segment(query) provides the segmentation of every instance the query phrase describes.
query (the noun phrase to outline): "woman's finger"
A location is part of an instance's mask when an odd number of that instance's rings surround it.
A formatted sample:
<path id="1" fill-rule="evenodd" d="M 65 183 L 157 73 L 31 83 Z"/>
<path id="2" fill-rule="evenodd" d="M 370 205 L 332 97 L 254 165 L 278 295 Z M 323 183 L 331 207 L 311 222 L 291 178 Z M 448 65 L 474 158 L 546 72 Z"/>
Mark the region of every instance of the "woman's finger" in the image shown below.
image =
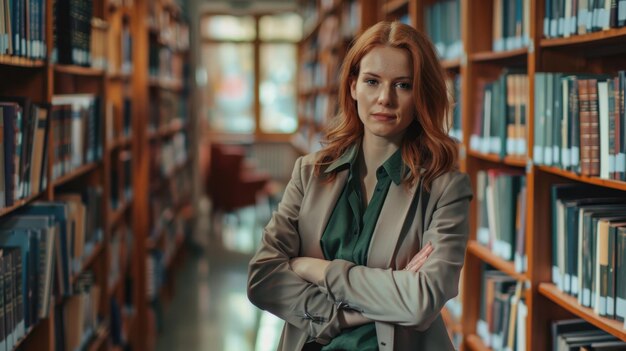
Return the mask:
<path id="1" fill-rule="evenodd" d="M 430 242 L 422 248 L 411 260 L 407 265 L 406 267 L 408 267 L 412 265 L 418 260 L 425 256 L 428 256 L 433 250 L 432 243 L 431 245 Z"/>

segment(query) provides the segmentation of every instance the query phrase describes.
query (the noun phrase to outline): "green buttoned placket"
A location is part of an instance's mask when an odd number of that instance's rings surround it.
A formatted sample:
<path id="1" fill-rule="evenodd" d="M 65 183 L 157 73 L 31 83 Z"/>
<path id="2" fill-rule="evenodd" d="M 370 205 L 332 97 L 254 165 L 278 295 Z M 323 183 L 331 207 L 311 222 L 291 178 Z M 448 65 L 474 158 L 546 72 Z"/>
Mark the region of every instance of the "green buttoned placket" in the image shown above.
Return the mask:
<path id="1" fill-rule="evenodd" d="M 359 265 L 366 265 L 370 242 L 387 194 L 392 181 L 397 185 L 401 183 L 403 166 L 400 149 L 398 150 L 383 163 L 376 171 L 377 183 L 369 203 L 365 207 L 357 163 L 358 147 L 352 147 L 344 156 L 334 163 L 332 169 L 341 169 L 348 168 L 350 173 L 346 184 L 336 204 L 320 241 L 323 252 L 327 260 L 341 259 L 353 262 Z M 352 350 L 378 351 L 376 332 L 374 322 L 365 325 L 345 330 L 328 344 L 322 348 L 323 351 Z"/>

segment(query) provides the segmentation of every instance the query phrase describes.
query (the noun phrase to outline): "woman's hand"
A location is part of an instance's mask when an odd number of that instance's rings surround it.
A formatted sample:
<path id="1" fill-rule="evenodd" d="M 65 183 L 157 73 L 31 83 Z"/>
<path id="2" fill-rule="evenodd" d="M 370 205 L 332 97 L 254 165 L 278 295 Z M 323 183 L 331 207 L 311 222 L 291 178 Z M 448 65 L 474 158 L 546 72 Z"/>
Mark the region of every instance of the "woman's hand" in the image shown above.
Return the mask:
<path id="1" fill-rule="evenodd" d="M 290 260 L 290 265 L 292 270 L 301 278 L 311 283 L 318 285 L 324 278 L 324 274 L 326 269 L 330 262 L 326 260 L 314 258 L 306 257 L 295 257 Z"/>
<path id="2" fill-rule="evenodd" d="M 429 255 L 433 252 L 434 248 L 430 242 L 428 242 L 411 260 L 404 269 L 405 271 L 416 272 L 421 268 L 426 261 Z"/>

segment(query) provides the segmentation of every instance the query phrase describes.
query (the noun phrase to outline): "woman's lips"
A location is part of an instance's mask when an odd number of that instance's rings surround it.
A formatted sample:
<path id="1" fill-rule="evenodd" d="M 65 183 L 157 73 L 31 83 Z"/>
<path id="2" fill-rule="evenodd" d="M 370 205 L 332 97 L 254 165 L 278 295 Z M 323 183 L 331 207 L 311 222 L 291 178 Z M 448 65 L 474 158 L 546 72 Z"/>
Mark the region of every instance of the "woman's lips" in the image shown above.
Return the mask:
<path id="1" fill-rule="evenodd" d="M 375 113 L 370 116 L 374 117 L 372 118 L 379 121 L 388 121 L 395 120 L 396 116 L 392 114 L 380 113 Z"/>

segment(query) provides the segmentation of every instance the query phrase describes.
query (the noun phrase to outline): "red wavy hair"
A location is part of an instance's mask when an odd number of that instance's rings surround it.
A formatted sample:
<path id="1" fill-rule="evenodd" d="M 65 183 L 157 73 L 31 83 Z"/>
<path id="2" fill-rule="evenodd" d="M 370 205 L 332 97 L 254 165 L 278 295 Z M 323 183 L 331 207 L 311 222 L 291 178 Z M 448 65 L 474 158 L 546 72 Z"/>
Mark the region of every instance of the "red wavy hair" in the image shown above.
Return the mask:
<path id="1" fill-rule="evenodd" d="M 339 113 L 332 120 L 326 131 L 323 143 L 324 147 L 319 153 L 315 167 L 315 174 L 327 181 L 335 180 L 336 172 L 321 177 L 325 168 L 340 157 L 350 146 L 358 142 L 363 136 L 364 128 L 357 111 L 357 103 L 350 95 L 350 83 L 358 77 L 361 59 L 375 47 L 385 46 L 403 49 L 409 53 L 413 69 L 413 92 L 416 115 L 414 121 L 408 128 L 401 143 L 403 161 L 410 171 L 405 181 L 409 185 L 414 185 L 422 175 L 425 188 L 429 190 L 433 180 L 439 176 L 456 168 L 458 153 L 455 142 L 447 133 L 445 119 L 450 103 L 445 82 L 445 72 L 439 62 L 433 45 L 425 35 L 407 24 L 383 21 L 369 28 L 356 39 L 347 54 L 340 71 L 339 101 Z M 422 174 L 421 168 L 425 169 Z"/>

